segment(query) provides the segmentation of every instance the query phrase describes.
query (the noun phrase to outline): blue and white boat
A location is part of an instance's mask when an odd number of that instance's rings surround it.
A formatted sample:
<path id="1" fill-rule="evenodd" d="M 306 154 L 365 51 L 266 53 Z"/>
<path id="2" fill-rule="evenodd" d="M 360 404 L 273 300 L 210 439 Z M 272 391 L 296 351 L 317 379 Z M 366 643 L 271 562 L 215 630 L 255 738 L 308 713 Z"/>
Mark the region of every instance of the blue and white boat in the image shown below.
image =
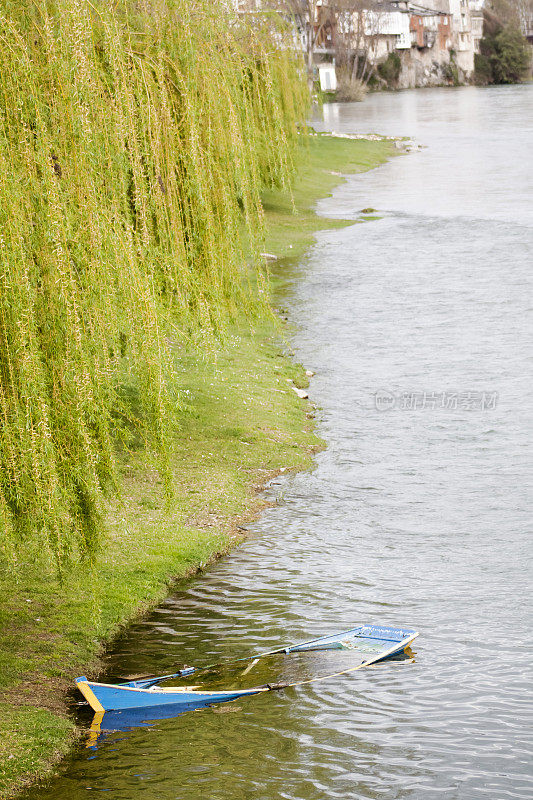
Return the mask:
<path id="1" fill-rule="evenodd" d="M 225 702 L 252 695 L 306 684 L 349 673 L 404 652 L 419 634 L 412 629 L 362 624 L 343 632 L 319 638 L 229 662 L 203 667 L 185 667 L 173 674 L 134 680 L 118 684 L 108 684 L 89 681 L 84 675 L 76 679 L 77 686 L 95 712 L 101 712 L 164 706 L 195 708 Z M 201 681 L 203 675 L 212 675 L 230 664 L 239 666 L 241 676 L 249 674 L 260 660 L 272 656 L 311 653 L 317 651 L 349 651 L 350 659 L 349 666 L 327 674 L 286 682 L 267 683 L 249 688 L 236 688 L 207 690 L 198 686 L 160 686 L 163 682 L 178 681 L 193 675 Z"/>

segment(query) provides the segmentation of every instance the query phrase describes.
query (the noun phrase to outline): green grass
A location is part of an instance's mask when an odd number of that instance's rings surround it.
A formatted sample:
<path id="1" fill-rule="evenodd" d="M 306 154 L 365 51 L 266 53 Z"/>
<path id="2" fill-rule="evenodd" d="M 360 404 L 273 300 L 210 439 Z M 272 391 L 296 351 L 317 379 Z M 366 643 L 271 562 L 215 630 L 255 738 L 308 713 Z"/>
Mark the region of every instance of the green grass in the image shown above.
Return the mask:
<path id="1" fill-rule="evenodd" d="M 313 432 L 309 403 L 298 398 L 291 385 L 307 386 L 304 369 L 281 354 L 281 327 L 267 314 L 251 332 L 248 326 L 235 327 L 211 360 L 200 360 L 198 354 L 175 349 L 177 388 L 188 407 L 180 414 L 181 426 L 173 438 L 172 465 L 176 497 L 169 509 L 156 467 L 156 456 L 133 440 L 121 456 L 122 496 L 109 504 L 107 537 L 91 571 L 86 562 L 71 568 L 60 582 L 37 552 L 19 552 L 20 571 L 0 576 L 0 797 L 10 796 L 28 781 L 43 776 L 67 750 L 77 731 L 66 716 L 65 692 L 78 674 L 97 675 L 100 650 L 124 625 L 166 596 L 173 582 L 205 567 L 211 560 L 243 539 L 239 524 L 255 515 L 263 503 L 257 492 L 269 477 L 280 471 L 311 468 L 314 451 L 324 445 Z M 265 195 L 267 238 L 265 248 L 277 255 L 298 255 L 308 246 L 315 230 L 349 224 L 345 221 L 320 219 L 311 209 L 315 200 L 332 189 L 340 177 L 330 173 L 362 171 L 383 162 L 392 151 L 389 143 L 311 137 L 307 160 L 294 190 L 294 210 L 290 198 L 274 191 Z"/>
<path id="2" fill-rule="evenodd" d="M 0 703 L 0 713 L 2 721 L 2 734 L 0 741 L 1 787 L 14 790 L 23 785 L 22 776 L 38 776 L 48 771 L 51 765 L 67 753 L 75 735 L 74 723 L 63 716 L 48 710 L 26 706 L 16 708 L 4 703 Z"/>

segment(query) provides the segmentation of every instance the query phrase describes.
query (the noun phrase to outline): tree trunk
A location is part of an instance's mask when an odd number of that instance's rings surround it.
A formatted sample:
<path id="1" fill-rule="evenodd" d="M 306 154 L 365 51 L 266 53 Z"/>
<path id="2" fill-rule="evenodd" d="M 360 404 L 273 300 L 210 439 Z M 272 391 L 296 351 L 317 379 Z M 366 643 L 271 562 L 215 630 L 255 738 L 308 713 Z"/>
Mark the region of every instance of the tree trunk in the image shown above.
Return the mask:
<path id="1" fill-rule="evenodd" d="M 313 58 L 314 41 L 313 38 L 313 27 L 311 21 L 308 25 L 307 48 L 307 64 L 308 80 L 309 88 L 312 89 L 313 87 L 313 65 L 314 67 Z"/>
<path id="2" fill-rule="evenodd" d="M 351 76 L 351 81 L 352 81 L 356 79 L 358 75 L 359 61 L 359 56 L 358 51 L 356 51 L 353 62 Z"/>
<path id="3" fill-rule="evenodd" d="M 364 78 L 368 61 L 368 51 L 365 51 L 365 52 L 362 69 L 361 69 L 359 77 L 362 82 L 364 82 Z"/>

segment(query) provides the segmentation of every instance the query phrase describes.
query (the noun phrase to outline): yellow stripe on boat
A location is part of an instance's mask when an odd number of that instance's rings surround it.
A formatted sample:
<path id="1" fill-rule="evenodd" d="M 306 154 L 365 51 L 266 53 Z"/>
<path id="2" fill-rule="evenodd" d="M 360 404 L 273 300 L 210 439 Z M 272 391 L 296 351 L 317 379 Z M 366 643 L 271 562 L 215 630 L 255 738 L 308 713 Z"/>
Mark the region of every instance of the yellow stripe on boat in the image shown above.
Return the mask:
<path id="1" fill-rule="evenodd" d="M 106 711 L 92 690 L 89 686 L 87 682 L 83 681 L 77 681 L 77 686 L 87 701 L 95 712 L 103 712 Z"/>

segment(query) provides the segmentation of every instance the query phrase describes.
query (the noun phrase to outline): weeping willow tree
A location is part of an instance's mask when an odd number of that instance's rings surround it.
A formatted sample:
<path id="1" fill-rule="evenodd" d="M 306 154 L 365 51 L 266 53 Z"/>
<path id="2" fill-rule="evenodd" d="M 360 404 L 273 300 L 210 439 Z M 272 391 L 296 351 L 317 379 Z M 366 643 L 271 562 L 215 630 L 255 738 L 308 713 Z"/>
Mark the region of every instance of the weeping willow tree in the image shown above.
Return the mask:
<path id="1" fill-rule="evenodd" d="M 244 270 L 243 237 L 257 249 L 261 227 L 261 187 L 289 184 L 298 123 L 305 117 L 306 92 L 296 60 L 256 18 L 250 26 L 213 0 L 118 0 L 3 0 L 0 7 L 0 533 L 4 555 L 12 557 L 20 542 L 31 541 L 52 553 L 59 565 L 79 554 L 94 553 L 99 544 L 104 492 L 116 483 L 114 425 L 117 414 L 126 413 L 122 387 L 135 386 L 142 411 L 135 420 L 158 454 L 160 471 L 170 492 L 168 419 L 173 380 L 168 349 L 168 328 L 189 338 L 195 330 L 203 340 L 218 335 L 236 312 L 252 313 L 265 289 L 259 260 L 254 272 Z"/>

